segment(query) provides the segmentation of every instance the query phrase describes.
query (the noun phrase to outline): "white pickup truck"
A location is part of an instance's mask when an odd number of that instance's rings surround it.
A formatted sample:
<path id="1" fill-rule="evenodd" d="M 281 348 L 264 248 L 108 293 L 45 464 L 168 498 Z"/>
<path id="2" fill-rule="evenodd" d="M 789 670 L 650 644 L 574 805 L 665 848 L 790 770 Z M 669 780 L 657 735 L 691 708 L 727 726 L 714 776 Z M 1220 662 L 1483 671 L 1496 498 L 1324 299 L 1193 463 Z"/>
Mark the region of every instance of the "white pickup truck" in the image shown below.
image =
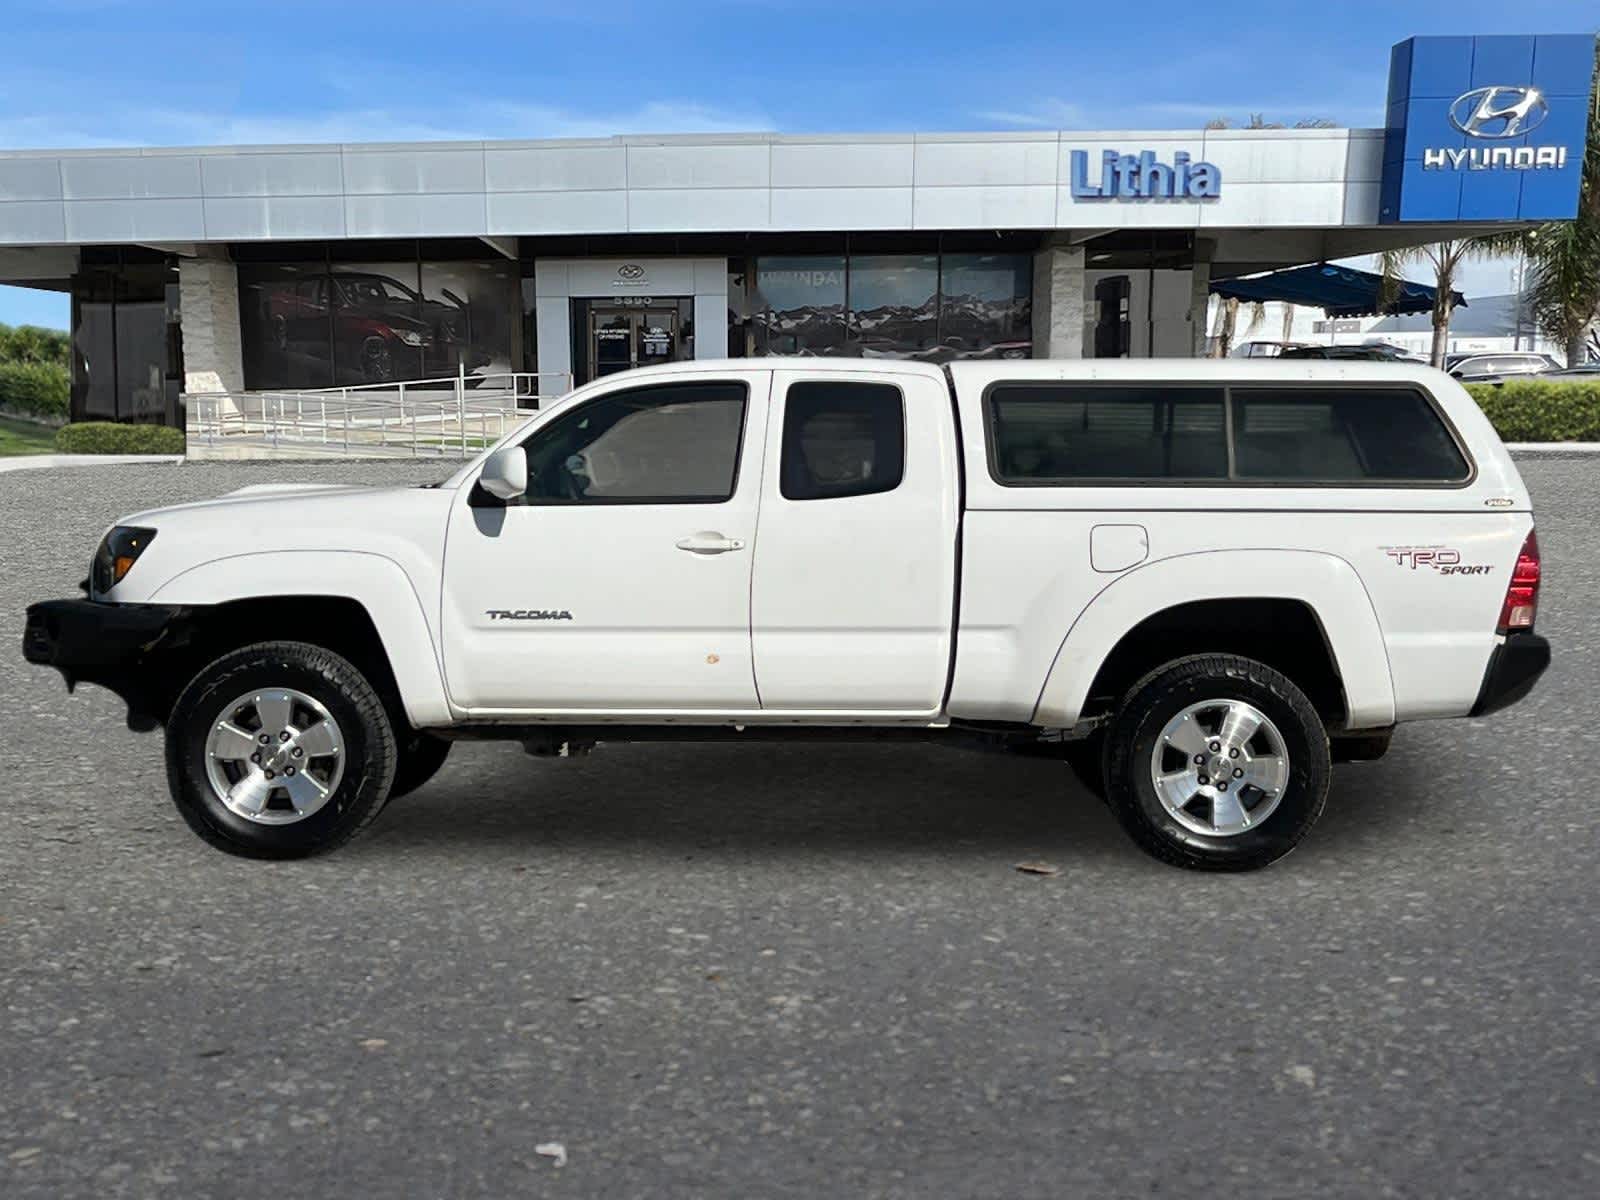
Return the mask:
<path id="1" fill-rule="evenodd" d="M 1398 721 L 1480 715 L 1520 699 L 1549 662 L 1549 644 L 1533 632 L 1540 566 L 1528 492 L 1489 423 L 1458 383 L 1429 368 L 1383 364 L 1157 361 L 959 363 L 764 359 L 680 364 L 607 377 L 557 402 L 442 483 L 413 489 L 272 485 L 122 518 L 97 549 L 84 599 L 48 601 L 29 608 L 25 656 L 121 694 L 135 728 L 165 727 L 169 784 L 180 813 L 207 842 L 238 854 L 286 858 L 332 849 L 437 770 L 455 738 L 511 738 L 544 755 L 585 751 L 600 740 L 938 738 L 1060 755 L 1152 855 L 1182 866 L 1236 870 L 1268 864 L 1293 848 L 1323 810 L 1333 761 L 1377 757 Z"/>

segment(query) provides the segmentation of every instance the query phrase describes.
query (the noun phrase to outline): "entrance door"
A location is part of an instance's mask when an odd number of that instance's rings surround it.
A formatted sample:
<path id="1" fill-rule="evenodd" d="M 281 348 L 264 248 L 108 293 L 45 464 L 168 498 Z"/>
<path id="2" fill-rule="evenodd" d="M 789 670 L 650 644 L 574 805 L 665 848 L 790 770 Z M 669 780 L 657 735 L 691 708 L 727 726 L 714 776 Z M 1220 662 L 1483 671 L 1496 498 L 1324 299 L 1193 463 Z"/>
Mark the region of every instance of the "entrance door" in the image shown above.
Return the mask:
<path id="1" fill-rule="evenodd" d="M 678 353 L 678 315 L 676 309 L 656 308 L 613 308 L 595 306 L 590 313 L 590 360 L 595 378 L 638 367 L 676 361 Z"/>

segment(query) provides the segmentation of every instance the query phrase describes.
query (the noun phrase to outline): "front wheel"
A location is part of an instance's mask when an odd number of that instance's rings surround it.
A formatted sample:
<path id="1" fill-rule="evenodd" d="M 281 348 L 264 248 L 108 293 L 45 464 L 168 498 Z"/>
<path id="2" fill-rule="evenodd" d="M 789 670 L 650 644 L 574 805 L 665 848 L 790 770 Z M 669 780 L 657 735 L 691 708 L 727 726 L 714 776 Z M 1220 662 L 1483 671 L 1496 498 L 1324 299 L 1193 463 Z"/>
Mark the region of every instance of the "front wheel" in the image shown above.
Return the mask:
<path id="1" fill-rule="evenodd" d="M 343 844 L 377 815 L 387 797 L 396 769 L 395 737 L 381 698 L 358 669 L 342 657 L 313 644 L 271 641 L 235 650 L 202 669 L 179 696 L 166 727 L 166 752 L 169 787 L 180 814 L 195 832 L 214 847 L 247 857 L 287 859 L 325 852 Z"/>
<path id="2" fill-rule="evenodd" d="M 1331 773 L 1329 743 L 1323 723 L 1305 694 L 1285 676 L 1260 662 L 1238 656 L 1217 654 L 1178 659 L 1149 674 L 1133 687 L 1110 725 L 1106 761 L 1109 801 L 1121 824 L 1144 850 L 1164 862 L 1196 869 L 1245 870 L 1263 867 L 1288 854 L 1309 831 L 1324 808 Z"/>

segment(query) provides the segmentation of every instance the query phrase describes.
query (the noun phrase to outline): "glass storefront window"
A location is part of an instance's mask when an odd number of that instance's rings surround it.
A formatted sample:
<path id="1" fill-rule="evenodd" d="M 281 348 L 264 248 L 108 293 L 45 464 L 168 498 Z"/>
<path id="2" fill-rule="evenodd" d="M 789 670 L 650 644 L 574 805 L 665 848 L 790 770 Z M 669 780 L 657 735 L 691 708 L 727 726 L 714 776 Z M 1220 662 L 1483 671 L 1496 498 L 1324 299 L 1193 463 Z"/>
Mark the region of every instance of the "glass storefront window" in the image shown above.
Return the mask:
<path id="1" fill-rule="evenodd" d="M 113 276 L 97 272 L 74 279 L 72 328 L 72 414 L 75 419 L 115 420 L 117 416 L 115 337 L 113 299 Z"/>
<path id="2" fill-rule="evenodd" d="M 938 346 L 939 261 L 937 255 L 855 255 L 849 259 L 849 341 L 854 344 L 854 352 L 862 357 L 909 358 L 923 359 L 933 357 Z"/>
<path id="3" fill-rule="evenodd" d="M 939 342 L 951 358 L 1026 358 L 1031 356 L 1031 257 L 1020 254 L 946 254 L 942 261 Z"/>
<path id="4" fill-rule="evenodd" d="M 323 388 L 418 380 L 506 373 L 515 369 L 519 337 L 517 264 L 497 261 L 395 261 L 255 265 L 240 268 L 241 316 L 246 388 L 256 389 Z"/>
<path id="5" fill-rule="evenodd" d="M 833 256 L 765 257 L 758 260 L 755 297 L 756 345 L 757 354 L 822 356 L 845 354 L 845 257 Z"/>
<path id="6" fill-rule="evenodd" d="M 756 287 L 752 298 L 753 350 L 758 355 L 826 355 L 899 358 L 938 363 L 967 358 L 1030 358 L 1032 257 L 1021 252 L 764 257 L 756 261 Z M 738 328 L 739 312 L 730 286 L 730 339 Z"/>
<path id="7" fill-rule="evenodd" d="M 329 387 L 333 384 L 333 357 L 328 276 L 323 263 L 239 267 L 241 331 L 245 388 L 253 389 Z"/>
<path id="8" fill-rule="evenodd" d="M 175 423 L 179 419 L 176 381 L 181 369 L 178 300 L 173 267 L 162 260 L 87 265 L 72 281 L 71 415 L 74 420 L 92 419 Z"/>
<path id="9" fill-rule="evenodd" d="M 118 302 L 115 310 L 117 395 L 119 399 L 119 417 L 125 419 L 161 421 L 166 411 L 167 401 L 165 381 L 167 349 L 167 323 L 165 297 L 157 299 Z"/>
<path id="10" fill-rule="evenodd" d="M 334 263 L 328 276 L 335 384 L 349 386 L 426 378 L 425 360 L 433 351 L 434 324 L 429 321 L 417 284 L 418 266 L 414 262 Z"/>
<path id="11" fill-rule="evenodd" d="M 467 376 L 509 373 L 515 369 L 513 317 L 517 310 L 517 265 L 504 261 L 424 262 L 420 274 L 424 322 L 428 339 L 424 352 L 425 378 L 452 377 L 459 371 Z"/>

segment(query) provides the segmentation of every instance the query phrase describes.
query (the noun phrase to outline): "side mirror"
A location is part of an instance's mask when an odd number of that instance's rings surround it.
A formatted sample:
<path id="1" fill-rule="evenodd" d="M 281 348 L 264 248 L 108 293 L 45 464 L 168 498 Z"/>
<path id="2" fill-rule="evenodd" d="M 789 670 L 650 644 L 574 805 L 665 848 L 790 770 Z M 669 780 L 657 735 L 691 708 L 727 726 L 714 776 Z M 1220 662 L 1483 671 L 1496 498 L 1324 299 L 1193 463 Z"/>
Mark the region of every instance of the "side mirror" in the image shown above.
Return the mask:
<path id="1" fill-rule="evenodd" d="M 524 494 L 527 487 L 527 469 L 526 454 L 522 446 L 510 446 L 497 451 L 488 458 L 478 482 L 489 494 L 503 501 L 509 501 Z"/>

